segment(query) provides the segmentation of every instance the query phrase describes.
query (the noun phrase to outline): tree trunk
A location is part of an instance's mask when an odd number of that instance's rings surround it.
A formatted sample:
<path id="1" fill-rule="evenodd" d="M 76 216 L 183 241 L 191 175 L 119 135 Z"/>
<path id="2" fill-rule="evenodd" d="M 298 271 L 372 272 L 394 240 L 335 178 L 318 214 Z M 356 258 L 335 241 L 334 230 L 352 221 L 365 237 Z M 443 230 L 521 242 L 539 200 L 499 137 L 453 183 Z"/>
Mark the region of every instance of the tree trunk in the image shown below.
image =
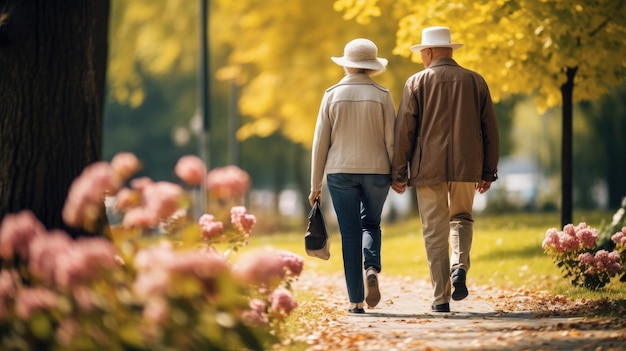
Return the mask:
<path id="1" fill-rule="evenodd" d="M 4 17 L 4 23 L 0 23 L 2 37 L 0 47 L 0 219 L 6 214 L 28 209 L 32 211 L 47 228 L 61 228 L 76 236 L 89 234 L 65 227 L 62 220 L 62 210 L 70 184 L 87 165 L 100 159 L 102 147 L 102 120 L 107 51 L 109 0 L 0 0 L 0 19 Z"/>
<path id="2" fill-rule="evenodd" d="M 574 78 L 578 68 L 572 68 L 568 67 L 566 72 L 567 80 L 561 87 L 562 97 L 562 133 L 561 178 L 562 182 L 561 221 L 562 226 L 572 223 L 573 204 L 572 197 L 573 184 L 572 180 L 573 176 L 572 157 L 573 115 L 573 100 Z"/>

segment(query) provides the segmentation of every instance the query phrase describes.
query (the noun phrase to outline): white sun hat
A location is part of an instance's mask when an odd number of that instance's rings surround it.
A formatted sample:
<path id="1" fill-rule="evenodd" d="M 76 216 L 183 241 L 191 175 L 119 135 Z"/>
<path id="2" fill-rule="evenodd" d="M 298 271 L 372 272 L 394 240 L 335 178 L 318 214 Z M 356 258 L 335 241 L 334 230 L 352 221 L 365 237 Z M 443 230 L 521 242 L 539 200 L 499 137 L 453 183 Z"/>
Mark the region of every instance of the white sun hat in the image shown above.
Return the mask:
<path id="1" fill-rule="evenodd" d="M 341 57 L 331 57 L 332 61 L 341 66 L 346 67 L 358 68 L 376 70 L 384 70 L 389 60 L 382 58 L 378 58 L 377 55 L 378 50 L 376 45 L 371 40 L 360 38 L 351 41 L 344 46 L 344 55 Z"/>
<path id="2" fill-rule="evenodd" d="M 411 51 L 415 52 L 419 52 L 424 49 L 428 48 L 439 47 L 449 47 L 455 50 L 463 46 L 463 44 L 457 43 L 451 43 L 451 36 L 449 27 L 437 26 L 432 27 L 427 27 L 422 30 L 422 40 L 421 44 L 411 46 Z"/>

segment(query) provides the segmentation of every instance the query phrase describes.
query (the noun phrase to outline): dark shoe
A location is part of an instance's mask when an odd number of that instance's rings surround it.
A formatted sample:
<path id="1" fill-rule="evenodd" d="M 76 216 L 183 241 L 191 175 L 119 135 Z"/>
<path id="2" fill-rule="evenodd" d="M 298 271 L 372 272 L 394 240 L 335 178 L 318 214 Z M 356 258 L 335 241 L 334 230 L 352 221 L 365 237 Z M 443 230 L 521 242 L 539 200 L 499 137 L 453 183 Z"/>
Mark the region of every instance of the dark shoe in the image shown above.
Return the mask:
<path id="1" fill-rule="evenodd" d="M 452 299 L 456 301 L 462 300 L 468 296 L 468 290 L 466 284 L 466 270 L 459 268 L 454 270 L 451 274 L 451 281 L 454 288 L 452 295 Z"/>
<path id="2" fill-rule="evenodd" d="M 352 308 L 348 309 L 348 313 L 359 314 L 364 314 L 365 312 L 366 311 L 362 308 L 358 308 Z"/>
<path id="3" fill-rule="evenodd" d="M 433 305 L 431 306 L 431 310 L 434 312 L 450 312 L 450 308 L 449 303 L 442 303 L 444 304 Z"/>
<path id="4" fill-rule="evenodd" d="M 366 278 L 367 292 L 365 300 L 369 307 L 374 307 L 380 302 L 381 296 L 379 289 L 378 283 L 377 274 L 376 270 L 372 269 L 368 269 L 366 274 Z"/>

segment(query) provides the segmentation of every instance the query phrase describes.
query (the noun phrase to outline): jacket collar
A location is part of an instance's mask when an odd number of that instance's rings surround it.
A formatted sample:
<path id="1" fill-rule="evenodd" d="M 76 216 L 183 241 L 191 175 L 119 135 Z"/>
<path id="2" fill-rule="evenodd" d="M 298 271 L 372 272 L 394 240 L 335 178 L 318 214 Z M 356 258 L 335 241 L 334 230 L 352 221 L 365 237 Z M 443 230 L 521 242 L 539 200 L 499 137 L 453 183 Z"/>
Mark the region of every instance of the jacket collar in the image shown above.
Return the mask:
<path id="1" fill-rule="evenodd" d="M 382 86 L 377 83 L 369 76 L 366 74 L 358 73 L 356 74 L 348 74 L 343 77 L 340 81 L 326 90 L 326 92 L 330 91 L 338 86 L 345 85 L 372 85 L 384 91 L 388 91 L 388 89 Z"/>
<path id="2" fill-rule="evenodd" d="M 375 83 L 371 77 L 366 74 L 361 73 L 358 73 L 354 74 L 346 74 L 339 82 L 339 84 L 342 84 L 346 83 L 350 84 L 359 83 Z"/>
<path id="3" fill-rule="evenodd" d="M 435 60 L 430 64 L 429 68 L 440 66 L 447 66 L 445 65 L 454 66 L 459 66 L 457 62 L 454 59 L 450 58 L 439 58 Z"/>

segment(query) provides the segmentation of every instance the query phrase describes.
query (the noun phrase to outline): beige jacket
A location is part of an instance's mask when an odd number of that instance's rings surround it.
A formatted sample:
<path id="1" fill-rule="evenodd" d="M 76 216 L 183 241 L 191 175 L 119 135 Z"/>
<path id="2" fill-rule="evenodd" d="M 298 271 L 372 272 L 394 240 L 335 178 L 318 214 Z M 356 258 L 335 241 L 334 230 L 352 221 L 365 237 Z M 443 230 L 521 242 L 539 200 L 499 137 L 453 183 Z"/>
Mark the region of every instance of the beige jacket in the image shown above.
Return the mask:
<path id="1" fill-rule="evenodd" d="M 479 74 L 461 67 L 451 58 L 434 60 L 428 68 L 411 76 L 406 82 L 398 111 L 396 127 L 394 157 L 392 163 L 392 179 L 397 182 L 407 181 L 410 186 L 430 185 L 445 182 L 478 182 L 482 180 L 493 181 L 497 180 L 497 170 L 499 155 L 499 139 L 497 119 L 487 84 Z"/>
<path id="2" fill-rule="evenodd" d="M 376 83 L 367 74 L 348 74 L 339 82 L 325 91 L 321 104 L 317 119 L 312 148 L 311 171 L 311 191 L 321 191 L 324 173 L 328 174 L 339 173 L 366 174 L 390 174 L 394 143 L 394 128 L 396 116 L 392 97 L 389 90 Z"/>

